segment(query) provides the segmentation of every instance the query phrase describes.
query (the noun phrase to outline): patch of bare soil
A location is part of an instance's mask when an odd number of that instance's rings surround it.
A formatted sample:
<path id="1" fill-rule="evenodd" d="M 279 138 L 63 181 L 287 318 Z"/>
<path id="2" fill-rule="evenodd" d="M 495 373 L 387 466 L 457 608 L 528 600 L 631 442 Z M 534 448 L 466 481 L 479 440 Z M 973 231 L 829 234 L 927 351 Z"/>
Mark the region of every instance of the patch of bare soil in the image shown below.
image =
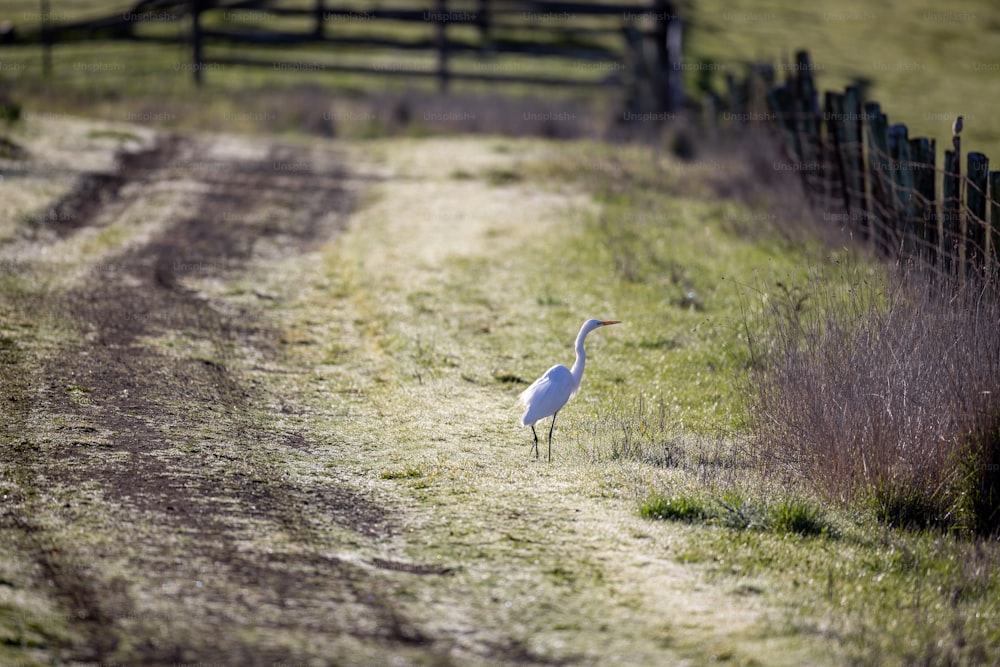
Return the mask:
<path id="1" fill-rule="evenodd" d="M 187 199 L 183 214 L 66 291 L 48 295 L 43 307 L 64 317 L 80 335 L 80 342 L 41 356 L 29 371 L 15 344 L 2 348 L 8 421 L 0 462 L 20 491 L 0 514 L 3 529 L 20 535 L 18 549 L 38 566 L 40 584 L 68 615 L 76 639 L 50 648 L 55 660 L 157 664 L 192 662 L 251 665 L 343 659 L 355 645 L 360 654 L 414 650 L 448 661 L 415 622 L 402 616 L 390 603 L 378 571 L 409 572 L 417 576 L 449 576 L 447 569 L 388 560 L 359 565 L 337 556 L 329 541 L 337 531 L 371 541 L 398 531 L 390 513 L 362 491 L 344 486 L 311 486 L 288 475 L 279 460 L 308 453 L 312 443 L 284 420 L 279 428 L 259 406 L 269 404 L 263 390 L 243 373 L 247 357 L 278 360 L 277 333 L 268 326 L 263 305 L 224 310 L 187 285 L 196 280 L 230 277 L 245 272 L 260 252 L 299 253 L 338 234 L 354 202 L 339 156 L 321 149 L 278 145 L 242 153 L 209 138 L 168 137 L 149 150 L 121 157 L 116 173 L 83 178 L 77 188 L 54 205 L 55 236 L 65 240 L 151 190 Z M 184 340 L 184 351 L 175 353 L 161 342 Z M 262 548 L 273 534 L 274 548 Z"/>

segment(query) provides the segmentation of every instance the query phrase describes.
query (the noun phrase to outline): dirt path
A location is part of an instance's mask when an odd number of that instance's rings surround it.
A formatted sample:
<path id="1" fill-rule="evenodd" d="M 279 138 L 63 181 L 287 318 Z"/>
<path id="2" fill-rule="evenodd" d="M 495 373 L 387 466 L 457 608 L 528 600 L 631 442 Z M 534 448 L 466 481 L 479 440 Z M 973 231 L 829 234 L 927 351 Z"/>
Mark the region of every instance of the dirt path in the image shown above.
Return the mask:
<path id="1" fill-rule="evenodd" d="M 114 173 L 88 176 L 54 207 L 45 238 L 66 248 L 84 230 L 120 228 L 135 214 L 159 217 L 122 245 L 127 249 L 103 257 L 78 280 L 53 279 L 46 294 L 12 304 L 21 319 L 59 319 L 77 341 L 40 352 L 6 336 L 4 383 L 13 419 L 7 421 L 0 456 L 7 484 L 2 523 L 5 542 L 40 575 L 45 595 L 69 621 L 64 628 L 44 617 L 33 631 L 64 645 L 54 652 L 57 659 L 136 664 L 185 663 L 268 664 L 383 651 L 400 655 L 429 642 L 384 599 L 376 571 L 394 562 L 350 563 L 328 552 L 330 530 L 372 540 L 397 531 L 389 513 L 364 492 L 347 486 L 311 486 L 289 479 L 282 461 L 308 452 L 311 443 L 294 427 L 275 428 L 275 419 L 256 406 L 273 402 L 246 375 L 247 368 L 277 364 L 276 333 L 267 324 L 268 295 L 250 293 L 240 308 L 225 310 L 185 284 L 240 275 L 253 258 L 296 255 L 338 234 L 353 205 L 355 185 L 346 183 L 342 156 L 329 150 L 214 139 L 173 138 L 124 157 Z M 22 279 L 52 271 L 47 259 L 23 259 L 14 265 Z"/>

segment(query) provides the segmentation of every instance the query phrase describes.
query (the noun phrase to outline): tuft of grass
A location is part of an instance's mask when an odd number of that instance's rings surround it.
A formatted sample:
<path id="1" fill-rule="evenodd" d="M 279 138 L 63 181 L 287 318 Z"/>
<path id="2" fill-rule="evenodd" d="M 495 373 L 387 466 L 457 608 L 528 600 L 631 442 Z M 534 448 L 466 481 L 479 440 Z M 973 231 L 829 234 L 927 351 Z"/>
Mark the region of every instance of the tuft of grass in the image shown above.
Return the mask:
<path id="1" fill-rule="evenodd" d="M 639 513 L 644 518 L 675 521 L 694 522 L 707 520 L 711 515 L 708 503 L 700 496 L 696 494 L 682 494 L 671 496 L 666 496 L 659 494 L 652 494 L 640 505 Z"/>
<path id="2" fill-rule="evenodd" d="M 786 497 L 777 500 L 751 499 L 736 490 L 727 490 L 714 497 L 707 495 L 703 492 L 694 492 L 666 495 L 653 492 L 639 505 L 639 513 L 642 518 L 719 525 L 738 531 L 757 530 L 779 534 L 793 533 L 802 536 L 834 536 L 838 534 L 834 524 L 818 504 L 799 498 Z"/>
<path id="3" fill-rule="evenodd" d="M 520 182 L 524 179 L 524 175 L 513 169 L 503 168 L 490 168 L 485 173 L 486 182 L 493 186 L 504 186 Z"/>
<path id="4" fill-rule="evenodd" d="M 419 478 L 424 476 L 423 471 L 417 468 L 410 467 L 400 469 L 383 471 L 380 475 L 382 479 L 388 480 L 399 479 L 406 479 Z"/>
<path id="5" fill-rule="evenodd" d="M 800 535 L 811 535 L 832 534 L 834 528 L 818 505 L 796 498 L 785 498 L 771 505 L 768 509 L 768 517 L 772 530 L 777 533 L 794 533 Z"/>
<path id="6" fill-rule="evenodd" d="M 741 493 L 734 490 L 728 490 L 721 493 L 714 503 L 716 510 L 711 517 L 711 521 L 736 530 L 757 529 L 765 529 L 769 527 L 766 517 L 766 506 L 761 503 L 754 503 Z"/>
<path id="7" fill-rule="evenodd" d="M 933 527 L 946 527 L 949 523 L 949 514 L 936 500 L 935 495 L 924 489 L 919 489 L 910 485 L 891 480 L 887 480 L 875 485 L 865 497 L 862 503 L 870 508 L 876 518 L 889 525 L 910 529 L 923 529 Z"/>
<path id="8" fill-rule="evenodd" d="M 88 132 L 86 136 L 91 139 L 109 139 L 114 140 L 120 143 L 137 142 L 141 142 L 141 138 L 132 132 L 110 129 L 96 129 Z"/>

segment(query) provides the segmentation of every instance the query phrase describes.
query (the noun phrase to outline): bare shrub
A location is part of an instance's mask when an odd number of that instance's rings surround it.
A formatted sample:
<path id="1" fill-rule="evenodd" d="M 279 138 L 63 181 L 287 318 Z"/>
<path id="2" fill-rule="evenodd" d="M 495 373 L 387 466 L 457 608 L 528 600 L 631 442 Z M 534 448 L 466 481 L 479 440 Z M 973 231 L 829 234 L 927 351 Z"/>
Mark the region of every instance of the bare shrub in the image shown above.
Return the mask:
<path id="1" fill-rule="evenodd" d="M 834 500 L 871 502 L 879 516 L 895 524 L 955 526 L 990 533 L 998 528 L 997 466 L 1000 446 L 1000 304 L 995 293 L 972 282 L 959 287 L 935 282 L 914 273 L 867 273 L 848 266 L 846 281 L 833 283 L 817 279 L 804 290 L 781 285 L 769 301 L 762 324 L 749 338 L 755 365 L 750 375 L 749 410 L 758 458 L 768 472 L 778 472 L 805 482 Z"/>

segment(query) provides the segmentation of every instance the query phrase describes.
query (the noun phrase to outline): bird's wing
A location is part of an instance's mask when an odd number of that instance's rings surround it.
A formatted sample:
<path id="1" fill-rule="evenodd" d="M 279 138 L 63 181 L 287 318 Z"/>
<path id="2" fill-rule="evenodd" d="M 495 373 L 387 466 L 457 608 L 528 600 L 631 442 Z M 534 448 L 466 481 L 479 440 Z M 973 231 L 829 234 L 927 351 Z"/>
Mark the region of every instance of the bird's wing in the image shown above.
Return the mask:
<path id="1" fill-rule="evenodd" d="M 551 368 L 542 376 L 519 395 L 519 401 L 527 407 L 521 421 L 522 425 L 529 425 L 554 414 L 570 399 L 575 392 L 575 384 L 572 374 L 565 366 L 557 365 Z"/>
<path id="2" fill-rule="evenodd" d="M 558 386 L 563 384 L 572 382 L 572 376 L 568 368 L 562 365 L 556 365 L 549 369 L 520 394 L 518 398 L 521 403 L 526 405 L 531 402 L 534 398 L 547 392 L 551 386 Z"/>

